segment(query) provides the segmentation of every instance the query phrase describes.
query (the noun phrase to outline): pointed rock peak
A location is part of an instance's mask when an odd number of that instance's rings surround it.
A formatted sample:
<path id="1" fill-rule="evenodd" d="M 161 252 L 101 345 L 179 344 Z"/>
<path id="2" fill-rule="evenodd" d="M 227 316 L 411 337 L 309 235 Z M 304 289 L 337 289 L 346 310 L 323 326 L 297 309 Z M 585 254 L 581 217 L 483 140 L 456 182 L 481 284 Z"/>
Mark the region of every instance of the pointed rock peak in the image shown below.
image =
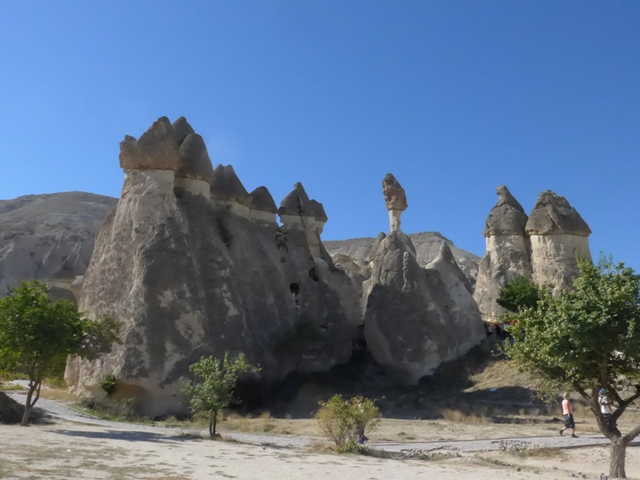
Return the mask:
<path id="1" fill-rule="evenodd" d="M 174 138 L 171 123 L 167 117 L 160 117 L 137 141 L 134 137 L 128 136 L 120 143 L 120 166 L 127 172 L 138 169 L 145 170 L 178 170 L 180 161 L 179 150 L 179 145 Z"/>
<path id="2" fill-rule="evenodd" d="M 502 186 L 497 187 L 496 193 L 500 196 L 499 200 L 496 206 L 504 205 L 504 204 L 508 205 L 517 210 L 524 213 L 524 209 L 511 193 L 505 185 L 500 185 Z"/>
<path id="3" fill-rule="evenodd" d="M 195 132 L 184 116 L 180 116 L 172 125 L 172 134 L 178 145 L 182 144 L 189 134 L 194 134 Z"/>
<path id="4" fill-rule="evenodd" d="M 375 255 L 382 242 L 386 237 L 387 236 L 384 232 L 380 232 L 376 238 L 369 252 L 368 258 L 369 262 Z"/>
<path id="5" fill-rule="evenodd" d="M 267 187 L 263 186 L 259 186 L 250 193 L 251 197 L 250 208 L 271 213 L 277 213 L 278 209 L 274 200 Z"/>
<path id="6" fill-rule="evenodd" d="M 311 199 L 310 202 L 312 211 L 313 211 L 315 219 L 321 222 L 327 222 L 328 218 L 324 209 L 323 204 L 313 199 Z"/>
<path id="7" fill-rule="evenodd" d="M 213 169 L 204 140 L 199 134 L 194 133 L 190 133 L 182 141 L 180 147 L 180 169 L 176 172 L 176 176 L 206 181 L 211 184 L 214 179 L 214 173 Z"/>
<path id="8" fill-rule="evenodd" d="M 315 216 L 308 196 L 304 188 L 300 182 L 297 182 L 294 186 L 294 190 L 285 197 L 280 204 L 279 215 Z"/>
<path id="9" fill-rule="evenodd" d="M 558 195 L 549 189 L 540 193 L 526 225 L 526 233 L 529 235 L 542 235 L 565 234 L 587 237 L 591 234 L 591 230 L 587 224 L 573 207 L 569 203 L 564 197 Z"/>
<path id="10" fill-rule="evenodd" d="M 438 257 L 445 261 L 449 263 L 453 263 L 457 265 L 457 263 L 449 246 L 445 241 L 442 241 L 440 247 Z"/>
<path id="11" fill-rule="evenodd" d="M 382 182 L 384 196 L 386 204 L 387 210 L 398 210 L 402 211 L 406 210 L 408 206 L 405 191 L 398 181 L 391 173 L 387 173 Z"/>
<path id="12" fill-rule="evenodd" d="M 486 220 L 485 228 L 483 234 L 485 237 L 501 235 L 525 235 L 525 227 L 527 220 L 527 216 L 519 202 L 515 199 L 506 186 L 499 186 L 496 191 L 500 198 L 496 205 L 491 210 Z"/>
<path id="13" fill-rule="evenodd" d="M 211 186 L 211 195 L 214 199 L 234 201 L 247 205 L 251 202 L 251 197 L 239 179 L 231 165 L 224 166 L 218 165 L 214 171 L 214 177 Z"/>

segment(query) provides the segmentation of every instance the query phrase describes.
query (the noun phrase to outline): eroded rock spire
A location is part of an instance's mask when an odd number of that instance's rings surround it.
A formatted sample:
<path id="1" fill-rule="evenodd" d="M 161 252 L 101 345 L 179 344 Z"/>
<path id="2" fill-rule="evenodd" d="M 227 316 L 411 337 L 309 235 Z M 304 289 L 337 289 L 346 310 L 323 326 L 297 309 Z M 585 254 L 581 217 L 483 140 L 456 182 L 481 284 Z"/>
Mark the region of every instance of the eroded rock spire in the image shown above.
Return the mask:
<path id="1" fill-rule="evenodd" d="M 387 209 L 389 211 L 390 227 L 390 231 L 400 231 L 401 220 L 400 220 L 402 212 L 408 208 L 405 190 L 391 173 L 387 173 L 382 181 L 383 191 Z"/>

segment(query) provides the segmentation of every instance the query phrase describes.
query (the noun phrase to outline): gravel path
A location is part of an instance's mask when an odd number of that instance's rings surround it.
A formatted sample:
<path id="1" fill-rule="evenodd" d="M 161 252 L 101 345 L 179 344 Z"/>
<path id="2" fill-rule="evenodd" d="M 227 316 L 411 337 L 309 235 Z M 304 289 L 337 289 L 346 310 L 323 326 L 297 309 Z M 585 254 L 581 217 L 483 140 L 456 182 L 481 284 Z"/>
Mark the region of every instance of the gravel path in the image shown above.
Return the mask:
<path id="1" fill-rule="evenodd" d="M 491 451 L 515 448 L 573 448 L 608 444 L 609 440 L 601 435 L 581 435 L 577 438 L 559 436 L 531 437 L 453 441 L 390 443 L 369 443 L 368 447 L 389 452 L 402 452 L 413 455 L 441 450 L 462 452 Z M 50 417 L 76 422 L 107 427 L 125 432 L 150 432 L 178 436 L 186 433 L 207 435 L 207 430 L 188 429 L 177 427 L 168 427 L 131 423 L 107 421 L 80 411 L 55 401 L 40 398 L 35 409 Z M 301 437 L 286 435 L 253 434 L 221 431 L 224 437 L 245 443 L 283 447 L 303 447 L 312 445 L 318 440 L 310 437 Z M 24 392 L 8 391 L 8 395 L 20 403 L 24 403 Z M 631 444 L 640 444 L 639 441 Z"/>

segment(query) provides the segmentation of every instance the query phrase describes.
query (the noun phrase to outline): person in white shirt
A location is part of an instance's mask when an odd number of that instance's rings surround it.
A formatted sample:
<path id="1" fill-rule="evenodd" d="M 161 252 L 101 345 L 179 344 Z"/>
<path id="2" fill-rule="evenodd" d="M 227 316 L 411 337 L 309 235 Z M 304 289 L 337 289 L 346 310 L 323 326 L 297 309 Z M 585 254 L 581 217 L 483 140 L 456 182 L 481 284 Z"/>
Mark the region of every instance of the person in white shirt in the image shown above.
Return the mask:
<path id="1" fill-rule="evenodd" d="M 611 402 L 608 397 L 605 389 L 601 389 L 599 393 L 598 403 L 599 403 L 601 411 L 608 426 L 610 426 L 610 423 L 613 412 L 611 406 Z"/>

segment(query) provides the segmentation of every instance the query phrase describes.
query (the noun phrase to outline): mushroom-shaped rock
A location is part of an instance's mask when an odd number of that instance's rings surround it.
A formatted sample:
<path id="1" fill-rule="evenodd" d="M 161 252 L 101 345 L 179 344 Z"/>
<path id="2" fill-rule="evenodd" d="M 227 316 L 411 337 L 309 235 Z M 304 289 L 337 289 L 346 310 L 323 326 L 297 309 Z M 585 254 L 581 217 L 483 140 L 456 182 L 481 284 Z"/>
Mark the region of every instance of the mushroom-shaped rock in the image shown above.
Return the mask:
<path id="1" fill-rule="evenodd" d="M 193 133 L 189 133 L 184 139 L 180 146 L 180 169 L 176 172 L 176 176 L 186 178 L 201 180 L 212 183 L 214 179 L 214 173 L 207 149 L 203 139 L 199 134 Z"/>
<path id="2" fill-rule="evenodd" d="M 484 237 L 499 235 L 524 235 L 525 227 L 527 220 L 527 216 L 519 202 L 515 199 L 506 186 L 499 186 L 496 192 L 500 197 L 498 202 L 492 209 L 487 217 L 485 229 L 483 233 Z"/>
<path id="3" fill-rule="evenodd" d="M 211 184 L 211 198 L 220 200 L 233 201 L 246 205 L 250 204 L 251 197 L 239 179 L 231 165 L 224 166 L 218 165 L 214 171 L 214 178 Z"/>
<path id="4" fill-rule="evenodd" d="M 400 218 L 402 213 L 408 206 L 405 191 L 396 179 L 391 173 L 387 173 L 384 178 L 382 183 L 383 189 L 383 193 L 385 200 L 387 209 L 389 213 L 390 227 L 390 231 L 399 231 L 400 229 L 401 222 Z"/>
<path id="5" fill-rule="evenodd" d="M 294 187 L 293 191 L 288 194 L 282 201 L 278 212 L 279 215 L 304 216 L 315 216 L 311 202 L 304 188 L 300 182 L 297 182 Z"/>
<path id="6" fill-rule="evenodd" d="M 550 235 L 563 234 L 587 237 L 591 234 L 591 230 L 587 224 L 573 207 L 569 203 L 564 197 L 558 195 L 552 191 L 548 190 L 542 192 L 539 196 L 528 220 L 526 224 L 526 233 L 529 235 Z"/>
<path id="7" fill-rule="evenodd" d="M 179 168 L 180 158 L 179 145 L 174 138 L 171 123 L 167 117 L 160 117 L 137 141 L 134 137 L 128 136 L 120 144 L 120 166 L 127 172 L 134 170 L 171 170 L 175 171 Z"/>
<path id="8" fill-rule="evenodd" d="M 324 209 L 323 204 L 313 199 L 311 199 L 310 202 L 311 206 L 314 216 L 317 221 L 326 223 L 329 220 Z"/>
<path id="9" fill-rule="evenodd" d="M 259 186 L 250 193 L 251 197 L 250 208 L 275 214 L 278 210 L 274 200 L 269 191 L 265 186 Z"/>
<path id="10" fill-rule="evenodd" d="M 386 204 L 387 210 L 398 210 L 402 211 L 406 210 L 408 206 L 405 191 L 398 181 L 391 173 L 387 173 L 384 178 L 382 183 L 384 196 Z"/>

